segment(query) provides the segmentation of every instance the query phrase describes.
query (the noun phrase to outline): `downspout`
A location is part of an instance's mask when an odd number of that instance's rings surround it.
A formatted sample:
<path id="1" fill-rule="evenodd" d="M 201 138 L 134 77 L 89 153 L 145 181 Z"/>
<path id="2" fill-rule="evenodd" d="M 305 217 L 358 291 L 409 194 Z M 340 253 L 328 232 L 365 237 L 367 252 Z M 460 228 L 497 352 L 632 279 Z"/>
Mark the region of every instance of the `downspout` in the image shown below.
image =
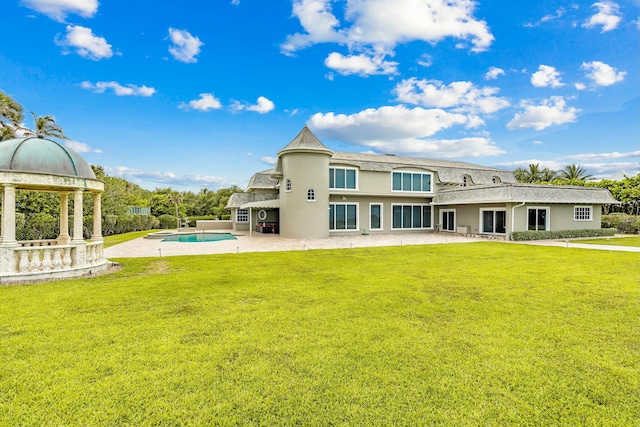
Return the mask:
<path id="1" fill-rule="evenodd" d="M 249 237 L 253 236 L 252 235 L 252 207 L 250 207 L 249 210 Z"/>
<path id="2" fill-rule="evenodd" d="M 515 210 L 516 208 L 524 206 L 526 203 L 527 202 L 523 202 L 518 205 L 516 205 L 512 207 L 511 224 L 511 235 L 514 231 L 514 227 L 515 223 L 514 217 L 515 219 Z M 510 236 L 511 238 L 513 237 L 511 236 Z"/>

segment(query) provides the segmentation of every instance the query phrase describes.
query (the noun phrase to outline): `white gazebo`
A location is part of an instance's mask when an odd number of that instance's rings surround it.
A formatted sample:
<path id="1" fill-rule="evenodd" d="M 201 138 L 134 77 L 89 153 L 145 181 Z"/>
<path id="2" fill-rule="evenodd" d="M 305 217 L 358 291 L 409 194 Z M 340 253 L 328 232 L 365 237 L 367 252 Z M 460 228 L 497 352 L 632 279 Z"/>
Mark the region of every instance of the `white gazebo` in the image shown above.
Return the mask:
<path id="1" fill-rule="evenodd" d="M 0 237 L 0 283 L 75 277 L 96 273 L 107 269 L 109 262 L 103 257 L 103 240 L 101 230 L 101 194 L 104 190 L 104 183 L 96 178 L 89 164 L 74 151 L 53 141 L 35 137 L 7 140 L 0 143 L 0 182 L 2 214 Z M 56 192 L 60 195 L 60 230 L 57 239 L 30 241 L 17 241 L 16 236 L 16 194 L 17 190 Z M 93 198 L 93 233 L 89 242 L 83 239 L 83 198 L 87 195 Z M 73 199 L 73 230 L 70 236 L 68 204 Z"/>

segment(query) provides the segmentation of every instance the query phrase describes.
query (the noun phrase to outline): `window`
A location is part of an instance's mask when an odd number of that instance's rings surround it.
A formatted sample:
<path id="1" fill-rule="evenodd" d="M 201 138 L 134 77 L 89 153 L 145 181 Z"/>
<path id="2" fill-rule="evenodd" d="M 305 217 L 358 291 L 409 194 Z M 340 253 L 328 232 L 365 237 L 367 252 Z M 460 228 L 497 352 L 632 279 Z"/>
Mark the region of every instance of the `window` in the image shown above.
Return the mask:
<path id="1" fill-rule="evenodd" d="M 446 231 L 455 231 L 456 229 L 455 214 L 455 210 L 440 210 L 441 230 Z"/>
<path id="2" fill-rule="evenodd" d="M 429 192 L 431 191 L 431 183 L 432 173 L 398 172 L 392 172 L 392 190 L 397 191 Z"/>
<path id="3" fill-rule="evenodd" d="M 382 223 L 382 204 L 370 204 L 370 219 L 369 230 L 380 230 L 383 228 Z"/>
<path id="4" fill-rule="evenodd" d="M 407 229 L 432 228 L 432 213 L 431 206 L 427 205 L 392 205 L 392 229 Z"/>
<path id="5" fill-rule="evenodd" d="M 497 234 L 504 234 L 506 231 L 506 210 L 486 209 L 481 209 L 481 220 L 480 229 L 482 233 Z"/>
<path id="6" fill-rule="evenodd" d="M 549 229 L 549 207 L 529 207 L 527 213 L 527 230 L 536 231 L 544 231 Z"/>
<path id="7" fill-rule="evenodd" d="M 329 189 L 357 189 L 357 169 L 341 168 L 330 168 L 329 173 Z"/>
<path id="8" fill-rule="evenodd" d="M 289 192 L 292 190 L 292 184 L 291 179 L 287 179 L 286 182 L 286 191 Z"/>
<path id="9" fill-rule="evenodd" d="M 463 176 L 463 180 L 462 187 L 467 187 L 468 183 L 468 178 L 465 174 L 465 176 Z"/>
<path id="10" fill-rule="evenodd" d="M 501 180 L 498 176 L 494 176 L 492 179 L 492 181 L 495 185 L 496 184 L 501 182 Z"/>
<path id="11" fill-rule="evenodd" d="M 248 210 L 246 209 L 237 209 L 236 214 L 236 222 L 247 222 L 249 221 L 248 214 Z"/>
<path id="12" fill-rule="evenodd" d="M 309 189 L 307 193 L 307 201 L 315 201 L 315 191 L 313 189 Z"/>
<path id="13" fill-rule="evenodd" d="M 574 209 L 574 221 L 592 221 L 592 206 L 575 206 Z"/>
<path id="14" fill-rule="evenodd" d="M 357 214 L 358 206 L 357 204 L 330 204 L 329 209 L 329 229 L 337 231 L 344 230 L 357 230 L 358 228 Z"/>

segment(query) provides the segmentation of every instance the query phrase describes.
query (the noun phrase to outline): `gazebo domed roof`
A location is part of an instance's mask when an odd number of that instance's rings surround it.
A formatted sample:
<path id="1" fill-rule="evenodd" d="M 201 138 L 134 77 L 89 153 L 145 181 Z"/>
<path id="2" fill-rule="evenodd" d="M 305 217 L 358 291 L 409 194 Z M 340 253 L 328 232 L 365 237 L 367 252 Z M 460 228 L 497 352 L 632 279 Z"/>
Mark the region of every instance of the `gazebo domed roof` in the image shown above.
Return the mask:
<path id="1" fill-rule="evenodd" d="M 12 139 L 0 142 L 0 170 L 16 172 L 30 172 L 46 174 L 71 176 L 81 178 L 96 179 L 94 172 L 88 163 L 76 152 L 56 142 L 46 139 L 35 137 Z"/>

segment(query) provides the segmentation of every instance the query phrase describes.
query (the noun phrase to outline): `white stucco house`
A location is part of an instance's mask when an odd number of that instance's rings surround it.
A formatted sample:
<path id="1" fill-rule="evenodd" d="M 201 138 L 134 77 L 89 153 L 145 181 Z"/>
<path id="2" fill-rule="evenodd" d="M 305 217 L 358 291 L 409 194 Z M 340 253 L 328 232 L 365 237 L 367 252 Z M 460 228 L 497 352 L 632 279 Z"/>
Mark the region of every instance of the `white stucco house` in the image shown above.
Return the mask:
<path id="1" fill-rule="evenodd" d="M 251 177 L 246 192 L 233 194 L 227 206 L 232 210 L 233 230 L 275 233 L 291 238 L 322 238 L 345 233 L 444 232 L 489 236 L 509 240 L 513 231 L 595 229 L 601 228 L 601 205 L 617 203 L 606 189 L 582 187 L 518 184 L 512 172 L 464 162 L 384 155 L 335 152 L 329 149 L 305 126 L 299 134 L 279 152 L 275 168 L 258 172 Z"/>

